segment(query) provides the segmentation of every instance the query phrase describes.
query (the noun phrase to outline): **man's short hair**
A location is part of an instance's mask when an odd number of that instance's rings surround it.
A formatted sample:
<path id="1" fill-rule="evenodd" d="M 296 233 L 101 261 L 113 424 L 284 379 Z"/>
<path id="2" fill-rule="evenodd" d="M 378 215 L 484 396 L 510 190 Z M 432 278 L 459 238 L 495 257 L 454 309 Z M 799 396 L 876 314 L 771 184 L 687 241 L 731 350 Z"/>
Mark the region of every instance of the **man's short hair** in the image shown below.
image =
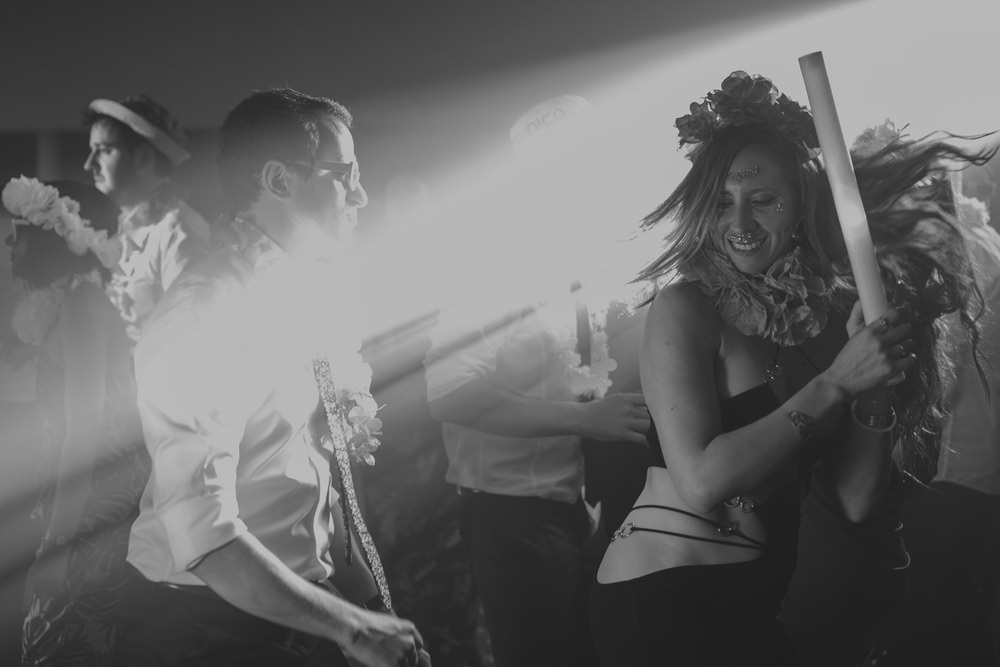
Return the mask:
<path id="1" fill-rule="evenodd" d="M 321 143 L 323 125 L 333 119 L 348 128 L 352 127 L 353 117 L 345 106 L 329 98 L 310 96 L 288 88 L 277 88 L 252 93 L 228 113 L 218 133 L 217 162 L 221 184 L 234 212 L 243 212 L 256 201 L 260 191 L 260 176 L 264 165 L 271 160 L 305 161 L 311 164 L 315 159 Z"/>
<path id="2" fill-rule="evenodd" d="M 119 101 L 121 105 L 132 111 L 168 135 L 182 147 L 187 147 L 187 138 L 177 119 L 164 107 L 146 95 L 141 94 L 127 97 Z M 122 141 L 129 150 L 134 152 L 140 145 L 149 145 L 155 150 L 155 165 L 158 174 L 167 176 L 171 175 L 173 166 L 169 158 L 158 149 L 147 139 L 119 120 L 108 115 L 89 108 L 84 112 L 84 125 L 89 128 L 99 123 L 104 123 L 118 128 Z"/>

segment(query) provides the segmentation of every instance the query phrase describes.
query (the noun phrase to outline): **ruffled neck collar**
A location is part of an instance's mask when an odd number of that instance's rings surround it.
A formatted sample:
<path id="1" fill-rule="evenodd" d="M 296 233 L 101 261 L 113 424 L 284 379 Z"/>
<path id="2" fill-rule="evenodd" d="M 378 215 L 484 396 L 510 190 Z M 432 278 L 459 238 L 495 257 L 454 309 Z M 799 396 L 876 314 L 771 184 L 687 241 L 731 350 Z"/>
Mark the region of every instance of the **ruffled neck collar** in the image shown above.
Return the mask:
<path id="1" fill-rule="evenodd" d="M 119 227 L 120 233 L 128 237 L 148 235 L 148 228 L 160 222 L 171 211 L 179 207 L 179 201 L 174 192 L 169 188 L 160 188 L 150 198 L 136 205 L 123 208 L 119 217 Z"/>
<path id="2" fill-rule="evenodd" d="M 833 278 L 825 278 L 819 270 L 817 257 L 800 246 L 775 261 L 764 273 L 752 275 L 743 274 L 737 269 L 728 256 L 711 246 L 680 272 L 714 302 L 718 312 L 727 325 L 749 336 L 760 336 L 782 347 L 793 347 L 818 335 L 826 326 L 830 309 L 835 305 L 836 290 Z"/>

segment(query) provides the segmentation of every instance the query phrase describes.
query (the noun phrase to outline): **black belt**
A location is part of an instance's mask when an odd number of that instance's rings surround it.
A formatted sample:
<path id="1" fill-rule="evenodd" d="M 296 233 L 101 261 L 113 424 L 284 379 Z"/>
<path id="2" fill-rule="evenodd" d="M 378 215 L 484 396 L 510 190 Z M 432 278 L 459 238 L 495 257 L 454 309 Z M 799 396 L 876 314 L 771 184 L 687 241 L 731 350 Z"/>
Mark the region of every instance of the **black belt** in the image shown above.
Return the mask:
<path id="1" fill-rule="evenodd" d="M 537 502 L 549 502 L 563 504 L 569 506 L 583 503 L 582 495 L 575 503 L 567 503 L 555 499 L 538 496 L 528 495 L 518 495 L 495 493 L 472 488 L 460 485 L 456 485 L 458 496 L 474 496 L 482 498 L 495 498 L 504 500 L 524 502 L 528 501 Z"/>

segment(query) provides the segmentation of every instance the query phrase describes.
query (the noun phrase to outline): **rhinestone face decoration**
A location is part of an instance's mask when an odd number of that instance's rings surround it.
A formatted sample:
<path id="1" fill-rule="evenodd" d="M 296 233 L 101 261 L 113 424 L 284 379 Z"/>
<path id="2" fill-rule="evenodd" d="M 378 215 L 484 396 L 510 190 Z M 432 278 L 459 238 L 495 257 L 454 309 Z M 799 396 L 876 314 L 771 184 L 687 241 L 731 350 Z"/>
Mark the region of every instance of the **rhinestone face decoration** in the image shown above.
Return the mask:
<path id="1" fill-rule="evenodd" d="M 727 172 L 727 178 L 731 178 L 736 180 L 738 184 L 745 178 L 757 176 L 759 173 L 760 169 L 759 165 L 754 165 L 752 166 L 738 170 L 731 170 Z"/>

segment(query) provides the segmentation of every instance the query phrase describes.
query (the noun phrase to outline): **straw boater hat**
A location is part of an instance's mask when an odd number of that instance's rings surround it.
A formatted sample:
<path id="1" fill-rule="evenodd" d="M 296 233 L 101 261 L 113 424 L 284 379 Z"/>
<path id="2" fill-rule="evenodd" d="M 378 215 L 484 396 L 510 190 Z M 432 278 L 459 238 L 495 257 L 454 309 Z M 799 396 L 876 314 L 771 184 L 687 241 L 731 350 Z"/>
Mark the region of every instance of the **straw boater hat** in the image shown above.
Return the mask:
<path id="1" fill-rule="evenodd" d="M 89 108 L 96 113 L 110 117 L 124 124 L 140 136 L 146 139 L 168 159 L 172 165 L 176 166 L 190 158 L 190 154 L 183 145 L 184 137 L 177 122 L 167 114 L 167 126 L 173 131 L 166 131 L 124 104 L 109 99 L 96 99 L 90 103 Z"/>

